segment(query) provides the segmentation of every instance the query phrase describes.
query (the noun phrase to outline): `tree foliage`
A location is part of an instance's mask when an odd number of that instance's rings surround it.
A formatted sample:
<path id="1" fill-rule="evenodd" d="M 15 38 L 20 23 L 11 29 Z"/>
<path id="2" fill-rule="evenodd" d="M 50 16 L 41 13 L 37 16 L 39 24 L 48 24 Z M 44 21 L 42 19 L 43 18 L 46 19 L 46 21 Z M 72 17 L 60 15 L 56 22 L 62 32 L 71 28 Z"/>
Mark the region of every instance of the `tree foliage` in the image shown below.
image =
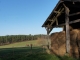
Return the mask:
<path id="1" fill-rule="evenodd" d="M 30 35 L 10 35 L 4 36 L 0 36 L 0 45 L 4 45 L 13 43 L 18 42 L 26 41 L 33 40 L 38 40 L 36 39 L 41 38 L 41 36 L 45 38 L 46 35 L 40 35 L 42 34 L 37 35 L 33 35 L 29 34 Z"/>

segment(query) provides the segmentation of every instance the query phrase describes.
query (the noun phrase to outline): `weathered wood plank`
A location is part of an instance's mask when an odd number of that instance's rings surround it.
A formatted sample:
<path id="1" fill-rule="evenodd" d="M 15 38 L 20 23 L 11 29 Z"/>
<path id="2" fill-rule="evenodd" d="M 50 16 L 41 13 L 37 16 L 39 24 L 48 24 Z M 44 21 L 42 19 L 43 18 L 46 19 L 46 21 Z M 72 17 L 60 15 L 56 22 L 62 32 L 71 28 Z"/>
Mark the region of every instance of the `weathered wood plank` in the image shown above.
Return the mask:
<path id="1" fill-rule="evenodd" d="M 54 27 L 52 27 L 51 29 L 50 27 L 49 34 L 51 32 Z"/>
<path id="2" fill-rule="evenodd" d="M 54 13 L 63 13 L 65 12 L 54 11 Z"/>
<path id="3" fill-rule="evenodd" d="M 56 20 L 58 16 L 61 16 L 59 15 L 63 12 L 64 8 L 60 8 L 58 12 L 61 12 L 57 14 L 56 17 L 54 15 L 53 19 L 55 19 L 51 22 L 50 26 L 52 26 L 52 25 Z"/>
<path id="4" fill-rule="evenodd" d="M 46 28 L 47 32 L 47 41 L 48 45 L 47 46 L 49 50 L 51 46 L 49 36 L 49 28 Z"/>
<path id="5" fill-rule="evenodd" d="M 76 12 L 78 13 L 69 14 L 69 16 L 72 16 L 80 14 L 80 12 Z"/>
<path id="6" fill-rule="evenodd" d="M 65 17 L 66 29 L 66 53 L 68 53 L 69 55 L 70 51 L 70 39 L 69 26 L 69 16 L 68 18 L 69 14 L 69 8 L 64 4 L 63 3 L 65 10 Z"/>
<path id="7" fill-rule="evenodd" d="M 80 22 L 80 19 L 75 20 L 68 23 L 70 24 Z"/>
<path id="8" fill-rule="evenodd" d="M 80 22 L 80 19 L 78 19 L 76 20 L 70 21 L 69 24 L 71 24 L 75 23 Z M 56 26 L 56 25 L 52 27 L 59 27 L 67 24 L 65 23 L 61 24 L 60 24 Z"/>
<path id="9" fill-rule="evenodd" d="M 61 27 L 67 24 L 65 23 L 63 23 L 61 24 L 49 27 L 50 31 L 49 29 L 49 34 L 51 32 L 54 27 Z M 75 23 L 80 22 L 80 19 L 78 19 L 76 20 L 70 21 L 69 24 L 71 24 Z M 48 27 L 48 25 L 44 25 L 47 27 Z"/>

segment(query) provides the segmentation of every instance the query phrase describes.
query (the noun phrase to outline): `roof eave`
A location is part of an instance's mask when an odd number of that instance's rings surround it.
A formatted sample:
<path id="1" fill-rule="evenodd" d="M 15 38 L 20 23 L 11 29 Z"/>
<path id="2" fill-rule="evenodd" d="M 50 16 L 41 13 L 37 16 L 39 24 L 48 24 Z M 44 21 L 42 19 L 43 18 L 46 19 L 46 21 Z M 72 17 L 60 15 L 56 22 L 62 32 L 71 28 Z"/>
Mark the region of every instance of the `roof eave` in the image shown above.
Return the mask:
<path id="1" fill-rule="evenodd" d="M 46 27 L 45 24 L 48 20 L 49 18 L 50 16 L 51 18 L 52 13 L 56 10 L 60 3 L 64 2 L 63 1 L 59 1 L 55 7 L 50 14 L 42 26 L 42 27 Z"/>

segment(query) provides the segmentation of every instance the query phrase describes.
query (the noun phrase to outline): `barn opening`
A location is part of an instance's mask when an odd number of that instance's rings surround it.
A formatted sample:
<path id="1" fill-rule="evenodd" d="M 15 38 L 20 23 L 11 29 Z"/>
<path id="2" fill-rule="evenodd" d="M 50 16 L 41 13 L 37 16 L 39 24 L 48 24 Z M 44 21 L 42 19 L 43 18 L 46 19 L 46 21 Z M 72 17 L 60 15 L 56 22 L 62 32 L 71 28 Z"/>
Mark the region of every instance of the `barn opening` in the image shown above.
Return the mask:
<path id="1" fill-rule="evenodd" d="M 42 26 L 42 27 L 45 27 L 47 31 L 48 37 L 52 30 L 53 30 L 53 28 L 58 28 L 58 27 L 63 28 L 66 33 L 66 51 L 67 53 L 70 53 L 70 34 L 69 31 L 70 31 L 70 29 L 72 30 L 72 29 L 80 29 L 80 0 L 59 0 L 59 1 Z M 70 27 L 72 27 L 70 28 Z M 71 28 L 73 28 L 71 29 Z M 49 45 L 50 45 L 50 44 Z"/>

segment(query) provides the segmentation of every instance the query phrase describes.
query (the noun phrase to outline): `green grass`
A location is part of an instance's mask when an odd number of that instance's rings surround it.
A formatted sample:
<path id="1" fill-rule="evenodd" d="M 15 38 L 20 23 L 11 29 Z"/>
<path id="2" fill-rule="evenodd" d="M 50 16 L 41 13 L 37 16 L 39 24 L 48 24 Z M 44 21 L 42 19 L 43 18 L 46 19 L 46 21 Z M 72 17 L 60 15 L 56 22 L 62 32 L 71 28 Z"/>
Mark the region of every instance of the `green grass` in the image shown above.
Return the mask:
<path id="1" fill-rule="evenodd" d="M 64 56 L 63 57 L 52 55 L 54 54 L 48 54 L 44 51 L 43 50 L 43 49 L 39 47 L 34 47 L 31 51 L 30 47 L 21 47 L 23 48 L 19 47 L 17 48 L 0 48 L 0 60 L 77 60 L 79 59 L 75 59 L 70 57 Z"/>
<path id="2" fill-rule="evenodd" d="M 80 59 L 75 59 L 71 57 L 63 56 L 64 57 L 58 56 L 53 55 L 55 54 L 48 54 L 46 53 L 46 49 L 44 49 L 41 47 L 40 47 L 38 42 L 36 41 L 38 40 L 34 40 L 32 41 L 27 41 L 15 43 L 7 45 L 1 46 L 0 47 L 0 60 L 78 60 Z M 33 44 L 34 45 L 32 49 L 30 49 L 32 48 L 25 46 L 29 44 Z"/>
<path id="3" fill-rule="evenodd" d="M 40 47 L 33 47 L 32 49 L 29 47 L 18 47 L 16 48 L 0 48 L 0 59 L 7 60 L 20 60 L 18 59 L 23 58 L 26 56 L 26 58 L 27 60 L 29 55 L 37 54 L 38 52 L 38 54 L 45 53 L 45 51 L 42 51 L 44 50 Z M 23 60 L 24 60 L 25 59 L 23 59 Z"/>
<path id="4" fill-rule="evenodd" d="M 24 47 L 28 45 L 33 44 L 33 46 L 37 46 L 38 44 L 37 45 L 37 40 L 31 40 L 33 41 L 29 41 L 19 42 L 7 45 L 0 46 L 0 48 L 7 48 L 20 47 Z"/>

